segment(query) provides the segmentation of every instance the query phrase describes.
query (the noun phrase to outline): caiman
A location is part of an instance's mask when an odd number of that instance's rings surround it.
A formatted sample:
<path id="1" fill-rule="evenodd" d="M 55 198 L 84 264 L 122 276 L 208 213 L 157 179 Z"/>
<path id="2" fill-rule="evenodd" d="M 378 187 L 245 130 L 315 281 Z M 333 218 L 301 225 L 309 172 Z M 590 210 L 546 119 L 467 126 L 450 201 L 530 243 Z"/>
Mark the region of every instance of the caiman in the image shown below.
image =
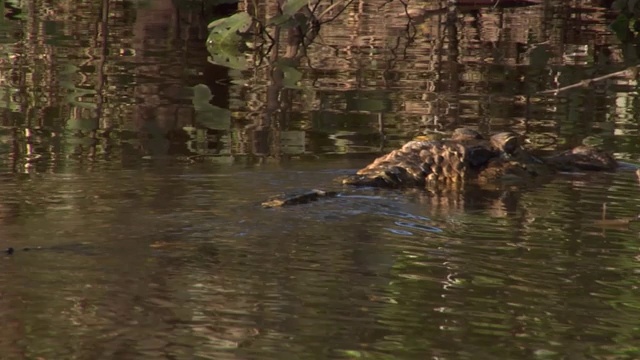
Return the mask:
<path id="1" fill-rule="evenodd" d="M 589 171 L 613 171 L 618 167 L 618 163 L 610 154 L 588 146 L 580 146 L 548 157 L 537 157 L 522 147 L 519 136 L 511 132 L 500 132 L 486 139 L 479 133 L 469 128 L 459 128 L 454 131 L 450 139 L 427 141 L 411 141 L 400 148 L 378 158 L 355 174 L 340 180 L 345 185 L 394 188 L 429 188 L 467 184 L 484 184 L 499 183 L 509 178 L 524 179 L 561 172 Z M 277 207 L 310 202 L 323 197 L 337 196 L 338 192 L 326 192 L 319 189 L 277 196 L 262 203 L 263 207 Z"/>
<path id="2" fill-rule="evenodd" d="M 411 141 L 400 148 L 378 158 L 354 175 L 342 179 L 342 183 L 347 185 L 400 188 L 405 187 L 424 187 L 430 185 L 450 183 L 460 183 L 477 175 L 493 161 L 498 160 L 504 162 L 520 153 L 520 146 L 518 136 L 510 132 L 504 132 L 493 135 L 489 140 L 485 140 L 478 132 L 465 128 L 461 128 L 454 131 L 451 139 L 439 141 Z"/>

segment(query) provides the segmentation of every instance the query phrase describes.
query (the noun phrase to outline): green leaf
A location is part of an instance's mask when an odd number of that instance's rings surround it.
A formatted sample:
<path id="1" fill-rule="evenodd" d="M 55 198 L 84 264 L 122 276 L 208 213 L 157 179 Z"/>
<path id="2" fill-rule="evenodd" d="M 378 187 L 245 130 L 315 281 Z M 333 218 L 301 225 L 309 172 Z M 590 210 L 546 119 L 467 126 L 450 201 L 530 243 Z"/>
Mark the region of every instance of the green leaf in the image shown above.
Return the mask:
<path id="1" fill-rule="evenodd" d="M 274 67 L 278 70 L 282 72 L 283 78 L 283 84 L 285 88 L 291 88 L 298 89 L 301 87 L 297 84 L 302 78 L 303 74 L 295 67 L 299 64 L 292 59 L 283 58 L 274 63 Z"/>
<path id="2" fill-rule="evenodd" d="M 242 70 L 247 68 L 245 55 L 239 52 L 239 47 L 243 45 L 243 39 L 239 34 L 247 32 L 253 23 L 253 19 L 247 12 L 241 12 L 231 16 L 214 21 L 209 24 L 210 32 L 207 42 L 207 48 L 211 56 L 208 60 L 212 63 L 224 66 L 229 68 Z"/>
<path id="3" fill-rule="evenodd" d="M 284 77 L 283 84 L 285 88 L 299 88 L 298 83 L 302 78 L 302 73 L 293 67 L 287 66 L 283 66 L 282 69 Z"/>
<path id="4" fill-rule="evenodd" d="M 283 153 L 288 154 L 302 154 L 305 152 L 306 134 L 304 131 L 280 131 L 280 147 Z"/>
<path id="5" fill-rule="evenodd" d="M 215 29 L 219 28 L 223 27 L 229 30 L 233 29 L 237 31 L 243 32 L 247 31 L 252 22 L 252 18 L 248 13 L 244 12 L 240 12 L 233 15 L 216 20 L 210 23 L 208 26 L 209 29 L 214 29 L 211 31 L 216 31 Z"/>
<path id="6" fill-rule="evenodd" d="M 612 3 L 611 8 L 611 9 L 616 11 L 620 11 L 624 10 L 626 3 L 627 5 L 627 0 L 616 0 Z"/>
<path id="7" fill-rule="evenodd" d="M 292 17 L 282 14 L 270 18 L 267 22 L 267 25 L 273 25 L 280 26 L 288 22 L 288 21 L 292 20 Z"/>
<path id="8" fill-rule="evenodd" d="M 273 17 L 267 21 L 267 25 L 272 25 L 279 26 L 285 29 L 291 28 L 299 26 L 304 27 L 303 31 L 307 30 L 309 19 L 305 14 L 297 13 L 292 16 L 284 14 L 281 14 Z"/>
<path id="9" fill-rule="evenodd" d="M 629 18 L 623 14 L 618 14 L 617 18 L 609 25 L 610 29 L 615 33 L 619 41 L 625 43 L 629 41 Z"/>
<path id="10" fill-rule="evenodd" d="M 544 69 L 547 65 L 551 57 L 549 46 L 545 44 L 535 46 L 530 52 L 529 55 L 529 59 L 531 67 L 535 69 Z"/>
<path id="11" fill-rule="evenodd" d="M 227 130 L 230 128 L 231 118 L 231 111 L 210 104 L 210 101 L 213 96 L 207 85 L 199 84 L 193 87 L 193 94 L 192 101 L 196 116 L 196 122 L 202 126 L 210 129 L 223 130 Z"/>
<path id="12" fill-rule="evenodd" d="M 207 26 L 211 30 L 207 42 L 210 43 L 237 43 L 241 39 L 238 33 L 246 33 L 253 23 L 253 19 L 247 12 L 240 12 L 229 17 L 219 19 L 212 22 Z"/>
<path id="13" fill-rule="evenodd" d="M 309 0 L 289 0 L 283 5 L 282 9 L 282 13 L 285 15 L 292 16 L 297 13 L 300 9 L 309 3 Z"/>
<path id="14" fill-rule="evenodd" d="M 216 46 L 215 43 L 207 46 L 209 52 L 211 56 L 207 59 L 210 63 L 226 67 L 231 69 L 242 70 L 246 70 L 248 66 L 245 55 L 241 53 L 236 49 L 230 46 Z"/>
<path id="15" fill-rule="evenodd" d="M 286 67 L 288 68 L 283 69 L 284 75 L 284 86 L 290 88 L 299 88 L 298 83 L 302 78 L 302 73 L 296 69 L 291 67 Z"/>
<path id="16" fill-rule="evenodd" d="M 346 103 L 346 111 L 383 112 L 391 111 L 392 107 L 392 103 L 389 97 L 389 94 L 383 91 L 345 91 L 344 95 Z"/>

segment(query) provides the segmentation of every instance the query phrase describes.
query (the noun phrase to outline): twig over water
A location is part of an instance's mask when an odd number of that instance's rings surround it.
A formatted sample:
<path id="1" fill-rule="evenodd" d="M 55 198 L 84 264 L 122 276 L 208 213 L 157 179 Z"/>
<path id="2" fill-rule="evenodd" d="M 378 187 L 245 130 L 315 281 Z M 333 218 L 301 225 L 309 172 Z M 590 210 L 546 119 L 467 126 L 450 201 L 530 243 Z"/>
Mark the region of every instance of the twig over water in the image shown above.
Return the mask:
<path id="1" fill-rule="evenodd" d="M 570 85 L 555 89 L 538 92 L 538 94 L 554 94 L 556 95 L 560 92 L 568 90 L 574 88 L 583 87 L 587 87 L 593 83 L 604 80 L 621 75 L 635 76 L 637 72 L 640 67 L 640 65 L 636 65 L 623 70 L 612 73 L 598 77 L 590 79 L 586 79 Z"/>

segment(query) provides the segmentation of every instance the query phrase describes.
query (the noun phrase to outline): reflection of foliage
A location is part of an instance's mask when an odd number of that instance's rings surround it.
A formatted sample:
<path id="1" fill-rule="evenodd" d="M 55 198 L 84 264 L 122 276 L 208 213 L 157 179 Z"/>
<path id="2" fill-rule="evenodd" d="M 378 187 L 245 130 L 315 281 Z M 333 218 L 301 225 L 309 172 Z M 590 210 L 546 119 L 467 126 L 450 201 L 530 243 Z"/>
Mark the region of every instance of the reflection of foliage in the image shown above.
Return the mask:
<path id="1" fill-rule="evenodd" d="M 636 40 L 640 31 L 640 25 L 638 22 L 640 15 L 640 1 L 636 0 L 615 0 L 612 5 L 612 9 L 619 11 L 618 15 L 614 22 L 611 25 L 612 30 L 616 33 L 617 37 L 623 42 L 631 42 Z"/>
<path id="2" fill-rule="evenodd" d="M 307 49 L 317 36 L 322 22 L 331 21 L 344 12 L 354 0 L 337 1 L 281 0 L 262 9 L 255 4 L 233 15 L 213 21 L 209 25 L 210 32 L 207 41 L 207 47 L 210 53 L 209 62 L 232 69 L 245 70 L 252 63 L 254 74 L 262 74 L 268 77 L 266 89 L 260 85 L 264 91 L 263 106 L 264 112 L 256 125 L 260 130 L 280 122 L 279 115 L 292 96 L 291 89 L 306 91 L 300 85 L 304 75 L 299 69 L 300 61 L 307 56 Z M 295 136 L 291 139 L 300 143 L 300 137 Z M 279 140 L 284 140 L 284 133 Z"/>
<path id="3" fill-rule="evenodd" d="M 228 17 L 222 18 L 212 22 L 208 25 L 211 30 L 208 40 L 209 43 L 221 45 L 238 43 L 241 39 L 238 33 L 244 33 L 248 31 L 252 23 L 252 18 L 247 12 L 241 12 Z"/>
<path id="4" fill-rule="evenodd" d="M 199 124 L 204 126 L 209 129 L 224 130 L 230 128 L 231 115 L 230 111 L 210 104 L 209 101 L 213 96 L 210 90 L 206 85 L 198 84 L 193 89 L 194 94 L 192 100 L 196 115 L 196 120 Z"/>
<path id="5" fill-rule="evenodd" d="M 245 34 L 250 29 L 254 19 L 245 12 L 241 12 L 228 17 L 222 18 L 212 22 L 209 24 L 210 32 L 207 42 L 207 48 L 211 56 L 208 60 L 212 63 L 233 69 L 242 70 L 247 68 L 246 60 L 242 51 L 242 38 L 241 34 Z"/>
<path id="6" fill-rule="evenodd" d="M 240 51 L 240 46 L 242 39 L 241 35 L 247 32 L 251 27 L 253 20 L 249 14 L 245 12 L 241 12 L 228 17 L 219 19 L 209 24 L 211 31 L 207 40 L 207 47 L 211 55 L 210 62 L 234 69 L 246 69 L 246 62 L 244 56 Z"/>
<path id="7" fill-rule="evenodd" d="M 271 52 L 279 40 L 281 30 L 293 31 L 296 35 L 289 38 L 288 45 L 294 40 L 304 48 L 314 38 L 322 19 L 329 22 L 339 15 L 353 0 L 336 1 L 326 5 L 321 1 L 312 3 L 307 0 L 287 0 L 280 4 L 277 14 L 263 22 L 246 12 L 240 12 L 228 17 L 222 18 L 209 23 L 210 33 L 207 41 L 208 49 L 212 56 L 210 60 L 214 63 L 232 68 L 241 69 L 245 68 L 243 52 L 248 49 L 254 50 L 263 60 L 266 54 Z M 299 74 L 290 70 L 292 68 L 290 64 L 281 61 L 276 64 L 271 64 L 282 68 L 292 80 L 297 79 Z M 265 47 L 267 51 L 259 51 Z M 332 12 L 338 9 L 337 13 Z"/>

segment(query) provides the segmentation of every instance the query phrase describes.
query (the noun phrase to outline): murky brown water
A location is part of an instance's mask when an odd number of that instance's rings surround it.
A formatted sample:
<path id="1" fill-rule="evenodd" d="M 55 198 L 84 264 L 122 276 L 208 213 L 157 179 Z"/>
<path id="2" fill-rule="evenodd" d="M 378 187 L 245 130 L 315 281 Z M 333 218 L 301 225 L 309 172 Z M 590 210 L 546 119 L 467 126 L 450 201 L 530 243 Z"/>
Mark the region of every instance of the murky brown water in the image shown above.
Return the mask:
<path id="1" fill-rule="evenodd" d="M 637 226 L 599 227 L 600 203 L 609 202 L 609 217 L 633 216 L 639 188 L 631 173 L 565 177 L 527 192 L 501 192 L 436 199 L 419 192 L 352 190 L 338 198 L 296 208 L 263 211 L 256 203 L 281 188 L 329 182 L 343 162 L 326 162 L 323 166 L 299 164 L 286 169 L 247 169 L 236 167 L 149 165 L 133 170 L 109 169 L 25 176 L 4 176 L 1 239 L 16 248 L 39 245 L 49 249 L 17 252 L 2 259 L 2 358 L 267 358 L 312 357 L 323 358 L 376 357 L 421 358 L 435 355 L 447 358 L 558 358 L 572 353 L 596 357 L 627 352 L 632 354 L 638 315 L 636 276 L 640 270 Z"/>
<path id="2" fill-rule="evenodd" d="M 0 56 L 0 248 L 14 247 L 16 253 L 0 257 L 0 359 L 544 359 L 640 359 L 639 245 L 640 223 L 602 224 L 602 204 L 607 203 L 607 219 L 629 219 L 637 216 L 640 185 L 632 169 L 608 174 L 560 175 L 551 182 L 435 196 L 422 191 L 342 189 L 331 180 L 357 169 L 381 151 L 398 145 L 422 130 L 447 130 L 464 123 L 488 131 L 513 128 L 541 144 L 556 136 L 561 147 L 593 134 L 620 158 L 635 162 L 640 158 L 635 81 L 626 76 L 559 96 L 531 95 L 567 77 L 578 81 L 591 71 L 612 72 L 625 61 L 612 34 L 606 32 L 607 15 L 603 9 L 549 1 L 541 7 L 478 10 L 459 14 L 459 54 L 453 59 L 443 46 L 445 26 L 430 18 L 418 25 L 415 39 L 409 41 L 393 18 L 384 29 L 365 3 L 337 22 L 336 29 L 323 34 L 321 45 L 311 46 L 312 64 L 301 64 L 303 91 L 287 91 L 269 129 L 259 129 L 269 110 L 265 86 L 269 78 L 206 64 L 205 27 L 212 15 L 194 2 L 178 2 L 179 17 L 171 1 L 140 3 L 106 1 L 24 2 L 19 19 L 4 19 Z M 265 210 L 258 203 L 281 191 L 309 188 L 340 188 L 343 196 L 297 207 Z M 549 39 L 553 60 L 541 71 L 517 49 Z M 203 88 L 211 89 L 213 108 L 202 105 Z M 322 58 L 333 45 L 340 60 Z M 388 17 L 399 9 L 379 10 Z"/>

